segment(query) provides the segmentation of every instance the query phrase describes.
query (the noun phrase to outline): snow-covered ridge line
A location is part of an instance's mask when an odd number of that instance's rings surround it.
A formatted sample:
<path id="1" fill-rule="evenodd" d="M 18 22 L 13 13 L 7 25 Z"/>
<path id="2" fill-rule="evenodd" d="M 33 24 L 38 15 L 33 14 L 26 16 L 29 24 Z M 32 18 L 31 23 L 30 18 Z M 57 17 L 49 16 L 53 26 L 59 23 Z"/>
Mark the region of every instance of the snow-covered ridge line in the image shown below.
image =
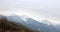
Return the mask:
<path id="1" fill-rule="evenodd" d="M 2 17 L 6 17 L 8 20 L 13 21 L 17 23 L 20 23 L 25 26 L 39 31 L 47 32 L 51 31 L 51 32 L 55 32 L 54 27 L 51 23 L 46 20 L 44 20 L 41 22 L 36 21 L 36 20 L 24 15 L 22 16 L 14 15 L 10 15 L 12 16 L 4 16 Z M 46 28 L 46 29 L 45 30 L 45 28 Z M 47 30 L 48 30 L 49 31 L 47 31 Z"/>

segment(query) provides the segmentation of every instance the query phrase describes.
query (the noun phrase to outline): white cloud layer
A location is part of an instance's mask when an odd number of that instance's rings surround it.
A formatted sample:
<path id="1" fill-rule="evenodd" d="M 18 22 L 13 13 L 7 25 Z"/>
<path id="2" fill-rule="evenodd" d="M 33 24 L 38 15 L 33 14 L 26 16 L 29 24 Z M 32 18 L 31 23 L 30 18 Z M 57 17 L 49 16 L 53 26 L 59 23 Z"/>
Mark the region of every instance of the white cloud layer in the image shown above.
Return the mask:
<path id="1" fill-rule="evenodd" d="M 21 14 L 25 14 L 35 19 L 39 19 L 38 20 L 42 19 L 46 19 L 52 21 L 50 22 L 60 23 L 60 0 L 0 0 L 0 15 L 1 13 L 5 14 L 6 12 L 6 14 L 15 13 L 19 15 L 19 12 Z"/>

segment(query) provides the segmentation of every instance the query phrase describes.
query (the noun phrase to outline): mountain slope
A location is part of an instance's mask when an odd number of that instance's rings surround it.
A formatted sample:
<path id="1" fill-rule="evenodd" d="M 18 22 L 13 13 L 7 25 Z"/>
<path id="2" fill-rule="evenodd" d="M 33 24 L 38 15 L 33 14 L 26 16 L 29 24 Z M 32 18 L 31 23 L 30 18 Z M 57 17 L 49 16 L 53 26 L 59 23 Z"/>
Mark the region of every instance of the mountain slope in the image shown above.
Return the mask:
<path id="1" fill-rule="evenodd" d="M 41 22 L 39 22 L 29 17 L 28 18 L 24 16 L 19 16 L 15 15 L 13 16 L 7 16 L 8 20 L 11 20 L 17 22 L 15 23 L 20 23 L 29 28 L 34 29 L 32 30 L 37 30 L 41 32 L 57 32 L 55 31 L 54 24 L 53 26 L 50 22 L 46 21 L 45 20 L 46 23 L 45 24 Z M 47 24 L 48 22 L 49 24 L 50 25 Z"/>
<path id="2" fill-rule="evenodd" d="M 5 16 L 1 16 L 0 21 L 0 32 L 37 32 L 30 29 L 19 23 L 19 24 L 13 21 L 9 21 Z"/>

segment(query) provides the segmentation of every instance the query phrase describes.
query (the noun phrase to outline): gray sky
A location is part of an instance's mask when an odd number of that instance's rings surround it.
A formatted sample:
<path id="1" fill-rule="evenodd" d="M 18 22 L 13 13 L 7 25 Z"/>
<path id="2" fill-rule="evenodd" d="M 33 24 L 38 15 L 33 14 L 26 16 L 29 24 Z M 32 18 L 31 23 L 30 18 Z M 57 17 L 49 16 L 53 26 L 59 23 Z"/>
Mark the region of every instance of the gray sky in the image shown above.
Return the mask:
<path id="1" fill-rule="evenodd" d="M 45 19 L 53 23 L 59 24 L 60 22 L 60 0 L 0 0 L 0 13 L 7 14 L 9 14 L 14 13 L 19 15 L 24 14 L 37 20 L 45 20 Z"/>

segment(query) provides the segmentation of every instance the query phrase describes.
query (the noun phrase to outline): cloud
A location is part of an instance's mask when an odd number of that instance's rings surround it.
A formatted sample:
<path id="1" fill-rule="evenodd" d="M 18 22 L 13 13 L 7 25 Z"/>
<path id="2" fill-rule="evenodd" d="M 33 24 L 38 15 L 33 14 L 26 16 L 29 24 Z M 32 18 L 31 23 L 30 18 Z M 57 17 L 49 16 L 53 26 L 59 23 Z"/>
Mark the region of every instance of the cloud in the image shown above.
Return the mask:
<path id="1" fill-rule="evenodd" d="M 6 12 L 9 13 L 7 12 L 11 13 L 9 12 L 14 13 L 16 12 L 17 14 L 22 13 L 26 14 L 34 18 L 41 19 L 39 18 L 48 19 L 55 20 L 59 22 L 60 20 L 60 1 L 59 3 L 60 0 L 0 0 L 0 11 L 4 11 L 6 14 Z"/>

